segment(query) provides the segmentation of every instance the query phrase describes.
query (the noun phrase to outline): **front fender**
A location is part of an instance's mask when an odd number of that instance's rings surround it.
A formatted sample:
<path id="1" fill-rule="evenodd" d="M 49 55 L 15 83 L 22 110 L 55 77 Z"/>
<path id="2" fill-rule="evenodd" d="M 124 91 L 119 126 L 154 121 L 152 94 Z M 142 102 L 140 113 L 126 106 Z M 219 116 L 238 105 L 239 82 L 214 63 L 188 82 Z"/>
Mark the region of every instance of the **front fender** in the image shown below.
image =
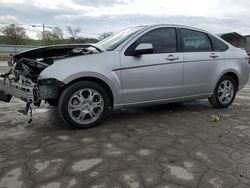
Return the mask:
<path id="1" fill-rule="evenodd" d="M 103 53 L 92 55 L 69 58 L 57 61 L 52 65 L 43 70 L 40 75 L 38 79 L 54 78 L 62 82 L 66 85 L 73 81 L 77 79 L 81 79 L 85 77 L 90 77 L 99 79 L 106 83 L 110 88 L 113 94 L 114 100 L 114 106 L 122 103 L 122 96 L 120 78 L 120 71 L 114 71 L 120 67 L 119 58 L 119 53 L 115 52 L 108 53 Z"/>
<path id="2" fill-rule="evenodd" d="M 119 77 L 119 73 L 112 71 L 111 73 L 103 74 L 97 73 L 99 72 L 85 71 L 77 72 L 73 74 L 71 74 L 69 70 L 68 74 L 59 74 L 59 70 L 58 73 L 53 73 L 50 71 L 48 71 L 47 73 L 46 68 L 40 75 L 38 79 L 40 80 L 44 79 L 53 78 L 65 84 L 66 85 L 75 80 L 80 79 L 84 79 L 84 77 L 88 77 L 95 78 L 99 79 L 106 83 L 110 88 L 112 92 L 113 96 L 114 108 L 117 104 L 121 104 L 122 102 L 121 84 L 120 81 Z"/>
<path id="3" fill-rule="evenodd" d="M 68 84 L 73 81 L 81 78 L 83 79 L 87 77 L 90 78 L 96 78 L 101 80 L 107 84 L 110 88 L 112 92 L 114 99 L 114 105 L 123 103 L 122 102 L 121 87 L 121 85 L 120 80 L 117 75 L 113 72 L 112 71 L 111 76 L 107 77 L 108 76 L 95 72 L 85 71 L 83 72 L 79 72 L 72 75 L 70 75 L 62 80 L 63 83 Z"/>

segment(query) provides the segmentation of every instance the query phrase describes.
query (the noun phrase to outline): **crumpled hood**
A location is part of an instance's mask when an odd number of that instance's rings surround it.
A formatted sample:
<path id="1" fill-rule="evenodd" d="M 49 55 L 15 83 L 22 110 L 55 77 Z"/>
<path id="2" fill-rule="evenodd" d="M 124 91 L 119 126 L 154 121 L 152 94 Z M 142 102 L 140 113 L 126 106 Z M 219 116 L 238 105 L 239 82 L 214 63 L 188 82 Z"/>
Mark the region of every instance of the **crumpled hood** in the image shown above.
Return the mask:
<path id="1" fill-rule="evenodd" d="M 42 71 L 39 75 L 40 79 L 50 78 L 54 78 L 66 84 L 71 80 L 77 77 L 92 76 L 98 77 L 98 72 L 102 71 L 103 73 L 107 74 L 114 69 L 116 69 L 120 68 L 120 62 L 119 64 L 120 58 L 120 52 L 118 51 L 108 51 L 110 52 L 99 53 L 91 55 L 82 56 L 70 57 L 71 58 L 57 60 L 53 65 L 49 66 Z"/>
<path id="2" fill-rule="evenodd" d="M 54 63 L 58 61 L 63 60 L 74 57 L 92 56 L 96 54 L 103 54 L 101 53 L 106 51 L 102 49 L 102 48 L 92 44 L 65 44 L 63 45 L 59 45 L 43 47 L 30 50 L 17 54 L 14 56 L 9 64 L 9 66 L 13 67 L 16 72 L 17 70 L 19 75 L 20 73 L 27 78 L 31 79 L 34 83 L 37 79 L 37 78 L 42 71 L 48 67 L 53 65 Z"/>
<path id="3" fill-rule="evenodd" d="M 33 59 L 46 58 L 61 56 L 65 55 L 71 52 L 73 49 L 78 48 L 84 48 L 93 47 L 99 51 L 100 52 L 106 51 L 100 47 L 95 45 L 96 44 L 64 44 L 62 45 L 47 46 L 34 49 L 23 52 L 20 53 L 13 56 L 14 59 L 27 58 Z"/>

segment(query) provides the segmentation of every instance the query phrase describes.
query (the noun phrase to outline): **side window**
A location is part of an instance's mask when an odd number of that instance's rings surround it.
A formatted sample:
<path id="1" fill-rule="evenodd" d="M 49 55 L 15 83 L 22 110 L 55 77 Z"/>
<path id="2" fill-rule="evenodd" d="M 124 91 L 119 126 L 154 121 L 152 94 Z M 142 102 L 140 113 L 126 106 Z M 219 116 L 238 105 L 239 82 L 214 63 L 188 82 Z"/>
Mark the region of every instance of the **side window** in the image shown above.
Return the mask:
<path id="1" fill-rule="evenodd" d="M 214 51 L 218 51 L 221 52 L 225 51 L 229 48 L 228 45 L 227 45 L 220 40 L 215 37 L 210 35 L 211 36 L 209 36 L 212 42 L 213 48 Z"/>
<path id="2" fill-rule="evenodd" d="M 126 52 L 134 50 L 139 44 L 144 43 L 148 43 L 152 44 L 153 48 L 153 52 L 154 54 L 161 53 L 169 53 L 176 52 L 177 50 L 176 30 L 175 28 L 174 28 L 160 28 L 148 32 L 138 39 L 129 47 L 125 53 L 126 56 Z"/>
<path id="3" fill-rule="evenodd" d="M 184 52 L 203 52 L 212 51 L 212 48 L 211 43 L 207 35 L 204 33 L 192 30 L 185 29 L 181 29 L 181 35 L 182 39 L 181 40 Z"/>

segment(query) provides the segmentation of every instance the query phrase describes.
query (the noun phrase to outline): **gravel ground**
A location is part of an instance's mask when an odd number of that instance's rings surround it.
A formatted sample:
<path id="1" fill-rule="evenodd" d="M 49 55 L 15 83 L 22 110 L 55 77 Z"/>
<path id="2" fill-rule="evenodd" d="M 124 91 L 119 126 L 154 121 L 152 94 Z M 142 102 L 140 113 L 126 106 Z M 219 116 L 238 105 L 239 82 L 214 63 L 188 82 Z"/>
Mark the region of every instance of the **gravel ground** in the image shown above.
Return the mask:
<path id="1" fill-rule="evenodd" d="M 45 188 L 73 188 L 77 187 L 88 188 L 138 188 L 142 187 L 167 188 L 245 188 L 250 187 L 250 87 L 250 82 L 243 90 L 239 92 L 233 105 L 227 109 L 213 109 L 206 100 L 202 100 L 140 108 L 126 109 L 114 111 L 109 116 L 100 126 L 91 129 L 71 131 L 61 128 L 61 122 L 58 116 L 56 108 L 43 104 L 40 109 L 34 108 L 33 121 L 28 125 L 29 116 L 18 114 L 17 109 L 24 107 L 24 103 L 14 98 L 10 103 L 0 102 L 0 187 L 17 188 L 41 187 Z M 216 122 L 212 121 L 211 115 L 218 115 L 221 119 Z"/>

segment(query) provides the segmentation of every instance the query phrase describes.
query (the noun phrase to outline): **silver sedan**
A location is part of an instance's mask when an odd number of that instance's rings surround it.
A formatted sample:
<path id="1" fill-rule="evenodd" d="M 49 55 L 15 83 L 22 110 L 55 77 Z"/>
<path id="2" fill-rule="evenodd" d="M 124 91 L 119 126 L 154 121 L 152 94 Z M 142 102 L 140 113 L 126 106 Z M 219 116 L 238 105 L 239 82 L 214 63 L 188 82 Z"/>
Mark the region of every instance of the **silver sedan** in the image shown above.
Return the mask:
<path id="1" fill-rule="evenodd" d="M 2 90 L 2 100 L 8 101 L 12 95 L 24 100 L 28 105 L 32 103 L 38 106 L 43 99 L 53 105 L 57 105 L 59 113 L 66 125 L 72 128 L 86 128 L 95 126 L 105 117 L 109 110 L 130 106 L 157 104 L 207 98 L 215 108 L 226 108 L 233 103 L 237 91 L 245 85 L 249 78 L 249 58 L 246 52 L 227 43 L 217 36 L 202 30 L 190 27 L 174 25 L 149 25 L 128 28 L 94 45 L 62 45 L 45 47 L 15 55 L 11 64 L 13 71 L 7 75 L 14 81 L 8 81 L 6 74 L 0 80 L 0 90 Z"/>

